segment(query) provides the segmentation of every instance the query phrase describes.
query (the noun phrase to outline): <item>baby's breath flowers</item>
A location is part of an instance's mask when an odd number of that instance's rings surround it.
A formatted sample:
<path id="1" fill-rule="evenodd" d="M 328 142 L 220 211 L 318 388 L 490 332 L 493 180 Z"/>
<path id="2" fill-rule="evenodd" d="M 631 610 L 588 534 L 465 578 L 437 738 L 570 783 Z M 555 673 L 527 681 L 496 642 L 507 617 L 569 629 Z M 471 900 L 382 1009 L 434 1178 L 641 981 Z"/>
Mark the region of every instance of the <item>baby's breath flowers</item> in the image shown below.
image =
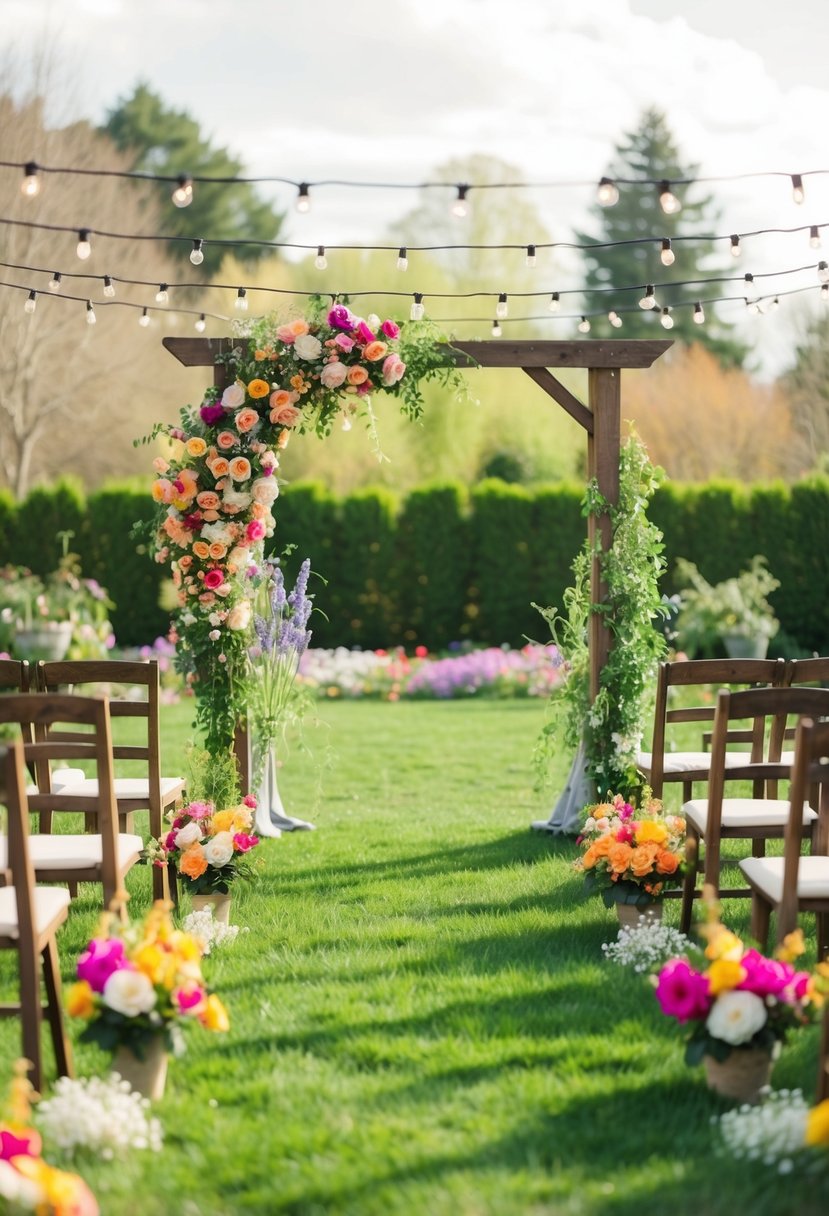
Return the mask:
<path id="1" fill-rule="evenodd" d="M 204 955 L 210 954 L 212 948 L 231 944 L 239 934 L 239 926 L 225 924 L 216 920 L 211 907 L 192 912 L 185 917 L 182 924 L 183 931 L 199 941 L 202 945 Z"/>
<path id="2" fill-rule="evenodd" d="M 115 1072 L 106 1078 L 59 1078 L 49 1099 L 41 1102 L 37 1109 L 37 1122 L 47 1142 L 70 1156 L 80 1149 L 92 1150 L 103 1159 L 110 1160 L 123 1151 L 140 1150 L 161 1151 L 163 1136 L 160 1121 L 149 1114 L 150 1103 Z"/>
<path id="3" fill-rule="evenodd" d="M 794 1169 L 815 1171 L 829 1168 L 829 1153 L 815 1154 L 811 1149 L 816 1146 L 809 1134 L 818 1107 L 811 1111 L 800 1089 L 772 1091 L 764 1104 L 757 1106 L 744 1105 L 712 1119 L 712 1123 L 718 1124 L 723 1146 L 735 1159 L 759 1163 L 775 1168 L 779 1174 L 790 1174 Z"/>
<path id="4" fill-rule="evenodd" d="M 642 915 L 637 926 L 621 928 L 616 941 L 602 944 L 602 950 L 607 960 L 625 967 L 631 967 L 636 973 L 649 973 L 672 958 L 685 956 L 692 943 L 688 937 L 672 927 Z"/>

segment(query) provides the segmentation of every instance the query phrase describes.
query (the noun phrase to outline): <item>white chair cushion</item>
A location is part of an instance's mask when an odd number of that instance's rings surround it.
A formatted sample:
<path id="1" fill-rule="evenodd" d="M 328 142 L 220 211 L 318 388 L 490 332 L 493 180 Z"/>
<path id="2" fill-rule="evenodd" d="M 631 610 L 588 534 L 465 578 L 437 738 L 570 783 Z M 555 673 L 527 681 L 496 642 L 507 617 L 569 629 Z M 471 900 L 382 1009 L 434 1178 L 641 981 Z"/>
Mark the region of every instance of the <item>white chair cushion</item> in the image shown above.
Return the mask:
<path id="1" fill-rule="evenodd" d="M 149 780 L 145 778 L 114 778 L 114 787 L 116 799 L 149 801 Z M 85 778 L 67 785 L 59 792 L 93 797 L 97 794 L 98 786 L 97 779 Z M 184 786 L 183 778 L 161 777 L 160 782 L 162 799 L 172 794 L 177 794 Z"/>
<path id="2" fill-rule="evenodd" d="M 32 834 L 29 839 L 29 851 L 34 868 L 42 873 L 52 870 L 73 869 L 88 869 L 102 864 L 102 842 L 100 834 Z M 143 840 L 139 835 L 121 834 L 117 838 L 117 856 L 119 868 L 128 865 L 143 848 Z"/>
<path id="3" fill-rule="evenodd" d="M 36 935 L 43 933 L 54 920 L 69 906 L 70 896 L 67 888 L 57 887 L 35 887 L 33 909 Z M 14 887 L 2 887 L 0 891 L 0 937 L 18 938 L 18 922 L 17 901 Z"/>
<path id="4" fill-rule="evenodd" d="M 755 858 L 751 857 L 740 861 L 740 868 L 751 882 L 756 887 L 773 903 L 778 904 L 782 900 L 784 861 L 783 857 L 769 857 Z M 797 891 L 799 899 L 829 899 L 829 857 L 820 855 L 816 856 L 807 855 L 799 858 Z"/>
<path id="5" fill-rule="evenodd" d="M 784 827 L 789 817 L 789 800 L 738 798 L 723 799 L 721 823 L 723 828 L 772 827 Z M 708 819 L 708 799 L 698 799 L 687 802 L 682 806 L 681 813 L 699 834 L 705 835 Z M 817 818 L 817 813 L 804 802 L 803 823 L 805 827 Z"/>
<path id="6" fill-rule="evenodd" d="M 58 792 L 61 787 L 69 787 L 78 784 L 86 778 L 83 769 L 67 767 L 52 769 L 51 780 L 53 792 Z M 28 784 L 26 790 L 27 796 L 37 795 L 40 789 L 34 784 Z"/>
<path id="7" fill-rule="evenodd" d="M 698 770 L 709 771 L 711 762 L 711 752 L 666 752 L 663 761 L 663 773 L 668 774 L 681 773 Z M 750 752 L 726 752 L 725 763 L 726 768 L 742 766 L 750 761 Z M 642 752 L 637 755 L 637 764 L 639 768 L 650 770 L 652 766 L 652 753 L 646 753 Z"/>

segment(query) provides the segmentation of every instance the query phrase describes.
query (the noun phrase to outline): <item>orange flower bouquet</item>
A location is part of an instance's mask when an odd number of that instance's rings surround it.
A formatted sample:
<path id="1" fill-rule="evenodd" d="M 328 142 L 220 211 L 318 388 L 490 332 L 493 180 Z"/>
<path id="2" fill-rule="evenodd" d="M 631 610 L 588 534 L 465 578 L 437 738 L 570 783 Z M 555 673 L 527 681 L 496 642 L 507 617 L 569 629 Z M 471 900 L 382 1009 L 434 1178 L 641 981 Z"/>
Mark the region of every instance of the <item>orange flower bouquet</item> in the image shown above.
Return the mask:
<path id="1" fill-rule="evenodd" d="M 642 808 L 638 809 L 619 795 L 612 796 L 610 801 L 587 807 L 578 841 L 584 851 L 574 867 L 584 874 L 586 892 L 599 893 L 608 907 L 618 903 L 631 904 L 642 911 L 660 899 L 667 885 L 678 885 L 682 877 L 685 840 L 685 820 L 678 816 L 664 813 L 661 802 L 652 798 L 646 789 Z"/>

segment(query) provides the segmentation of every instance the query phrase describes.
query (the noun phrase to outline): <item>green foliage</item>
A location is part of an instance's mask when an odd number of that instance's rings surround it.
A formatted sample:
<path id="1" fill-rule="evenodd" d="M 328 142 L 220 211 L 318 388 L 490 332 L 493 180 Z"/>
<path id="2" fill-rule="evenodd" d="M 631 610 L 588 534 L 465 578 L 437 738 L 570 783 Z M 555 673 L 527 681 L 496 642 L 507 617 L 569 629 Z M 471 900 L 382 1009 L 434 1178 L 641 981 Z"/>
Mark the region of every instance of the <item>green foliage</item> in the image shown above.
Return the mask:
<path id="1" fill-rule="evenodd" d="M 56 568 L 62 551 L 60 532 L 73 533 L 73 546 L 83 554 L 87 525 L 87 504 L 81 485 L 71 478 L 56 480 L 51 486 L 39 486 L 33 489 L 19 505 L 12 530 L 14 561 L 27 567 L 37 574 L 46 574 Z"/>
<path id="2" fill-rule="evenodd" d="M 13 564 L 15 560 L 14 547 L 14 541 L 16 517 L 17 510 L 14 498 L 9 491 L 0 488 L 0 565 Z"/>
<path id="3" fill-rule="evenodd" d="M 320 481 L 292 483 L 278 500 L 275 508 L 276 533 L 267 550 L 268 556 L 279 556 L 288 583 L 294 583 L 302 560 L 306 556 L 311 560 L 312 588 L 315 598 L 315 609 L 310 621 L 313 646 L 329 647 L 339 645 L 337 623 L 334 619 L 334 600 L 339 585 L 342 556 L 340 542 L 340 502 Z"/>
<path id="4" fill-rule="evenodd" d="M 470 557 L 467 513 L 468 503 L 466 491 L 460 483 L 444 483 L 421 488 L 410 493 L 403 504 L 397 521 L 396 580 L 400 619 L 398 636 L 407 649 L 423 644 L 433 651 L 445 648 L 450 642 L 459 640 L 469 582 Z"/>
<path id="5" fill-rule="evenodd" d="M 113 627 L 119 646 L 133 646 L 145 644 L 166 633 L 169 627 L 169 616 L 160 605 L 161 590 L 168 579 L 165 569 L 150 559 L 147 545 L 130 537 L 132 526 L 140 522 L 150 525 L 154 515 L 154 505 L 146 486 L 139 483 L 111 483 L 90 495 L 87 506 L 87 523 L 81 548 L 85 572 L 107 587 L 115 606 L 112 617 Z"/>
<path id="6" fill-rule="evenodd" d="M 749 566 L 736 575 L 713 586 L 702 576 L 694 563 L 680 557 L 677 562 L 677 576 L 687 586 L 681 593 L 681 606 L 676 625 L 678 646 L 693 657 L 698 655 L 710 657 L 719 642 L 728 637 L 738 637 L 752 640 L 769 639 L 777 632 L 779 625 L 767 597 L 781 584 L 766 567 L 766 558 L 755 554 Z"/>
<path id="7" fill-rule="evenodd" d="M 340 644 L 366 648 L 387 647 L 394 642 L 390 626 L 396 614 L 395 589 L 388 575 L 394 560 L 396 497 L 389 490 L 378 488 L 359 491 L 344 501 L 341 510 L 339 567 L 336 584 L 332 586 L 332 606 L 337 619 Z"/>
<path id="8" fill-rule="evenodd" d="M 545 604 L 563 604 L 565 593 L 570 583 L 570 573 L 574 557 L 583 545 L 585 534 L 585 523 L 581 508 L 584 486 L 575 484 L 558 483 L 536 487 L 532 492 L 532 505 L 530 539 L 533 576 L 532 599 Z"/>
<path id="9" fill-rule="evenodd" d="M 192 802 L 210 802 L 217 810 L 235 807 L 241 800 L 238 770 L 234 753 L 230 751 L 213 753 L 194 745 L 188 748 L 186 755 L 186 784 L 188 800 Z"/>
<path id="10" fill-rule="evenodd" d="M 474 578 L 474 586 L 471 590 L 472 606 L 476 611 L 470 631 L 476 636 L 484 636 L 496 644 L 522 645 L 535 620 L 532 605 L 535 584 L 531 546 L 532 496 L 527 489 L 491 479 L 477 485 L 471 495 L 472 515 L 470 523 Z"/>

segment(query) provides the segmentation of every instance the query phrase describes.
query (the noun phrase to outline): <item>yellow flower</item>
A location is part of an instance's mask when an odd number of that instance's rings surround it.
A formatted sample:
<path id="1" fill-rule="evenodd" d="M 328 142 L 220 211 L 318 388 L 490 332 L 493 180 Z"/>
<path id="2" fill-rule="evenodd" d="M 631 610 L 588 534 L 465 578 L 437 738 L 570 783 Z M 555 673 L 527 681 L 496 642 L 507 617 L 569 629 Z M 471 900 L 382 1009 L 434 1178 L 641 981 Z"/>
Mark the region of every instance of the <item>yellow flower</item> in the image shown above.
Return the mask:
<path id="1" fill-rule="evenodd" d="M 816 1106 L 808 1113 L 805 1142 L 808 1146 L 823 1145 L 829 1146 L 829 1098 Z"/>
<path id="2" fill-rule="evenodd" d="M 66 1006 L 68 1014 L 74 1017 L 89 1018 L 93 1016 L 96 1008 L 92 989 L 87 981 L 78 981 L 68 989 L 66 999 Z"/>
<path id="3" fill-rule="evenodd" d="M 207 999 L 204 1010 L 199 1015 L 202 1023 L 206 1029 L 223 1032 L 229 1030 L 229 1018 L 225 1008 L 217 996 L 211 994 Z"/>
<path id="4" fill-rule="evenodd" d="M 706 934 L 710 940 L 705 952 L 706 957 L 713 960 L 726 959 L 737 961 L 742 956 L 743 948 L 743 943 L 737 936 L 720 925 L 712 928 L 713 931 Z"/>
<path id="5" fill-rule="evenodd" d="M 211 819 L 211 835 L 215 835 L 220 832 L 232 830 L 231 829 L 235 812 L 232 808 L 214 813 Z"/>
<path id="6" fill-rule="evenodd" d="M 169 989 L 173 985 L 177 968 L 175 956 L 154 944 L 145 944 L 132 954 L 132 960 L 138 970 L 147 976 L 153 985 L 160 985 Z"/>
<path id="7" fill-rule="evenodd" d="M 798 928 L 794 931 L 786 936 L 781 944 L 775 952 L 775 957 L 782 961 L 792 963 L 805 952 L 805 947 L 802 930 Z"/>
<path id="8" fill-rule="evenodd" d="M 207 445 L 204 439 L 200 437 L 192 437 L 185 442 L 185 449 L 189 456 L 196 458 L 201 456 L 207 451 Z"/>
<path id="9" fill-rule="evenodd" d="M 716 996 L 723 992 L 734 989 L 746 976 L 746 971 L 738 961 L 722 958 L 712 963 L 708 971 L 709 989 L 710 995 Z"/>
<path id="10" fill-rule="evenodd" d="M 250 381 L 247 387 L 247 391 L 250 397 L 254 399 L 258 399 L 267 396 L 270 392 L 270 385 L 265 381 L 257 378 Z"/>
<path id="11" fill-rule="evenodd" d="M 636 841 L 637 844 L 642 844 L 650 842 L 658 844 L 662 844 L 667 840 L 668 834 L 667 828 L 662 824 L 650 821 L 645 821 L 640 823 L 635 833 Z"/>

